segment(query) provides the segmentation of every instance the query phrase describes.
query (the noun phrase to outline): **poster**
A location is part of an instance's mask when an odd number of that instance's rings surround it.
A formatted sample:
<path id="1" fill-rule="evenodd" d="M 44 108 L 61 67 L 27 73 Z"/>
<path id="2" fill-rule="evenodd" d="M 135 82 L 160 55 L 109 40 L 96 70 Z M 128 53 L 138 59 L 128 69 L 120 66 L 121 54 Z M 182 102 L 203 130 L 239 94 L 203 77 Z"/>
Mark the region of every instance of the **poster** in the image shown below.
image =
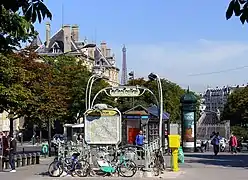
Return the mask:
<path id="1" fill-rule="evenodd" d="M 190 148 L 194 147 L 194 130 L 195 132 L 194 125 L 194 112 L 184 112 L 183 116 L 185 117 L 183 117 L 184 123 L 184 147 L 186 147 Z"/>

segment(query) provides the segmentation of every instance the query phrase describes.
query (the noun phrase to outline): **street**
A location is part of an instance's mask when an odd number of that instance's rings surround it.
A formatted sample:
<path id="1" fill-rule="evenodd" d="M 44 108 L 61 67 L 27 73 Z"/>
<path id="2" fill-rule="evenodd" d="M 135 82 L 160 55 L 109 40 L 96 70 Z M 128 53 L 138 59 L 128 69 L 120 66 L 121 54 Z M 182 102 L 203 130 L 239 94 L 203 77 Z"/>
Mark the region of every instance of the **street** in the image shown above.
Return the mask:
<path id="1" fill-rule="evenodd" d="M 230 180 L 243 180 L 247 179 L 248 175 L 248 170 L 247 172 L 248 164 L 248 153 L 244 153 L 236 155 L 231 155 L 227 153 L 221 153 L 219 156 L 215 157 L 210 153 L 196 154 L 194 153 L 190 154 L 185 154 L 185 164 L 180 165 L 180 172 L 166 172 L 160 177 L 164 179 L 197 180 L 210 180 L 208 179 L 217 180 L 221 179 Z M 2 172 L 0 175 L 1 179 L 16 180 L 17 177 L 20 180 L 28 180 L 35 179 L 39 180 L 48 179 L 83 179 L 81 178 L 64 177 L 58 178 L 52 178 L 47 176 L 46 174 L 49 164 L 52 160 L 52 158 L 47 158 L 45 159 L 41 159 L 41 164 L 39 165 L 29 166 L 18 168 L 16 173 Z M 104 176 L 104 179 L 126 179 L 128 178 L 121 178 L 113 177 L 109 178 Z M 140 178 L 139 173 L 134 177 L 129 179 L 135 179 Z M 98 179 L 103 177 L 90 177 L 90 179 Z M 157 179 L 157 177 L 149 178 L 149 179 Z M 148 178 L 141 178 L 144 179 L 148 179 Z"/>
<path id="2" fill-rule="evenodd" d="M 228 153 L 221 153 L 217 156 L 216 157 L 211 154 L 213 153 L 206 153 L 202 154 L 186 154 L 185 160 L 185 164 L 181 166 L 181 170 L 185 172 L 182 176 L 179 176 L 179 179 L 204 180 L 212 179 L 216 180 L 218 179 L 233 180 L 233 179 L 240 180 L 247 179 L 248 175 L 248 170 L 247 172 L 248 164 L 248 153 L 243 153 L 235 155 L 232 155 Z"/>

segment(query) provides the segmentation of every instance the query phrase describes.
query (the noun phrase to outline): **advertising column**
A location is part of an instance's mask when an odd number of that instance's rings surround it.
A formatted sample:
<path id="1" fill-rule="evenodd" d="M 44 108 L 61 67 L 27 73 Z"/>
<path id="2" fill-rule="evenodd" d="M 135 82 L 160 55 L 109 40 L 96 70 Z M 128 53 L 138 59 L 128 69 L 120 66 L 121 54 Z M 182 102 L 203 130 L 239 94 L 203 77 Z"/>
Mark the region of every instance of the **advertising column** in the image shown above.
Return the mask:
<path id="1" fill-rule="evenodd" d="M 196 151 L 196 127 L 196 109 L 197 99 L 195 95 L 191 92 L 190 93 L 189 88 L 186 93 L 182 96 L 180 100 L 181 104 L 181 116 L 182 130 L 181 134 L 182 138 L 181 140 L 182 146 L 184 151 L 189 151 L 191 152 Z"/>
<path id="2" fill-rule="evenodd" d="M 184 126 L 183 134 L 184 138 L 183 136 L 183 145 L 185 149 L 194 149 L 194 130 L 195 132 L 194 125 L 194 114 L 196 113 L 192 112 L 183 112 L 183 121 L 184 123 L 183 128 Z"/>

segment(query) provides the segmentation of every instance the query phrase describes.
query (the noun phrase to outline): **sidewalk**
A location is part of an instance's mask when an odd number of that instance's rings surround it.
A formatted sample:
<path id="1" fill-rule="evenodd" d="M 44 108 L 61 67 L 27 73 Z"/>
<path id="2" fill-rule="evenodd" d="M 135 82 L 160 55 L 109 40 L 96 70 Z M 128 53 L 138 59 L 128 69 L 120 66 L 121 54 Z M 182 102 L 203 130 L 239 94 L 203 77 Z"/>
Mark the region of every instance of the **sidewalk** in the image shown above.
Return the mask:
<path id="1" fill-rule="evenodd" d="M 1 179 L 6 180 L 29 180 L 38 179 L 42 178 L 42 174 L 46 172 L 47 172 L 49 164 L 52 162 L 53 158 L 54 157 L 50 157 L 48 158 L 41 158 L 40 160 L 40 164 L 36 165 L 33 165 L 22 167 L 17 168 L 17 172 L 15 173 L 11 173 L 7 171 L 1 172 L 0 171 L 0 175 Z"/>

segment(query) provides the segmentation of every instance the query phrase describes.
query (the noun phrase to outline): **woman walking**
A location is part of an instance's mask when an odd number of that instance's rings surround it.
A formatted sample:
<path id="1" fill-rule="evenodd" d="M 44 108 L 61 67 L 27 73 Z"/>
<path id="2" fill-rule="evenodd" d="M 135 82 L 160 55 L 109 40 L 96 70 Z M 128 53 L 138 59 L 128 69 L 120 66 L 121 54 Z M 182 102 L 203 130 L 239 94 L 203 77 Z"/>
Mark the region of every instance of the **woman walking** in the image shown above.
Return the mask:
<path id="1" fill-rule="evenodd" d="M 235 135 L 231 134 L 230 140 L 231 150 L 232 155 L 233 154 L 237 154 L 237 146 L 238 144 L 237 139 Z"/>

